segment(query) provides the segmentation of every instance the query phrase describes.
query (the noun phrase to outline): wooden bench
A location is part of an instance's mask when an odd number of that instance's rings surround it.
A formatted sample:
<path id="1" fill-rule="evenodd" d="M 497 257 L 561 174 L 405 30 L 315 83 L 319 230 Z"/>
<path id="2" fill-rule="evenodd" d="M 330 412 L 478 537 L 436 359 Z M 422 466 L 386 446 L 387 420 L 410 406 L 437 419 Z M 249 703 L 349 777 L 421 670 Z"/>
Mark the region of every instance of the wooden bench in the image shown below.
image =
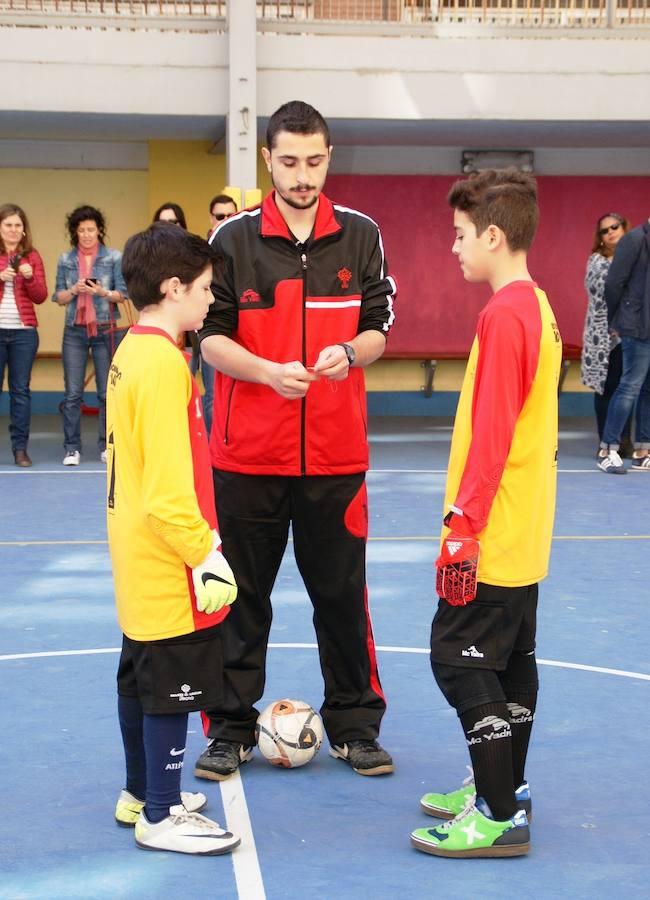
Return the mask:
<path id="1" fill-rule="evenodd" d="M 424 370 L 424 384 L 422 393 L 425 398 L 431 397 L 434 389 L 434 377 L 439 360 L 467 360 L 468 354 L 443 351 L 437 352 L 417 350 L 399 351 L 393 351 L 389 349 L 382 355 L 381 360 L 419 360 L 421 366 Z M 581 356 L 581 346 L 565 342 L 563 346 L 562 362 L 558 385 L 558 395 L 562 393 L 563 386 L 572 361 L 579 360 Z"/>

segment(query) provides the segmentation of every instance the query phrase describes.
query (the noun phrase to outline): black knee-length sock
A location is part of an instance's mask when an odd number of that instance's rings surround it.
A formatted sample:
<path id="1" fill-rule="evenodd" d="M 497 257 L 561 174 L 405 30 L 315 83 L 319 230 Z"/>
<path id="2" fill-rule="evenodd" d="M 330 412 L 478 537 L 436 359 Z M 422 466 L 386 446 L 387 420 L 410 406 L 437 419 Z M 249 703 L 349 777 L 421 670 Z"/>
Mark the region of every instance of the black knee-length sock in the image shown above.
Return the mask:
<path id="1" fill-rule="evenodd" d="M 144 740 L 146 760 L 147 781 L 145 814 L 149 822 L 156 823 L 168 816 L 170 807 L 181 804 L 180 792 L 181 778 L 187 733 L 188 713 L 179 713 L 166 715 L 144 715 Z"/>
<path id="2" fill-rule="evenodd" d="M 512 758 L 512 739 L 508 708 L 505 702 L 496 702 L 475 707 L 462 714 L 460 718 L 468 746 L 473 766 L 477 795 L 486 801 L 495 820 L 504 821 L 516 813 Z"/>

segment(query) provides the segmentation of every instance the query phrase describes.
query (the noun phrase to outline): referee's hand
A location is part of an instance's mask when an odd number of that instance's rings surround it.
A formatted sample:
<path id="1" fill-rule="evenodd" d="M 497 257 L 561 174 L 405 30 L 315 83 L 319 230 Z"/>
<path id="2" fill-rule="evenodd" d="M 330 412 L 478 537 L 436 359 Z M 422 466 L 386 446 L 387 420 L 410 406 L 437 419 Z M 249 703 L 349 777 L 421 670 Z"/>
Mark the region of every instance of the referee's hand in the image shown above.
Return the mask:
<path id="1" fill-rule="evenodd" d="M 213 547 L 208 556 L 202 564 L 192 569 L 192 573 L 197 609 L 208 614 L 216 613 L 225 606 L 233 603 L 237 596 L 237 587 L 233 573 L 227 561 L 220 550 L 221 539 L 217 532 L 213 531 L 214 538 Z"/>
<path id="2" fill-rule="evenodd" d="M 318 379 L 318 375 L 307 370 L 301 362 L 293 361 L 283 364 L 273 364 L 270 371 L 269 382 L 270 387 L 283 397 L 287 399 L 301 399 L 306 395 L 311 383 Z"/>

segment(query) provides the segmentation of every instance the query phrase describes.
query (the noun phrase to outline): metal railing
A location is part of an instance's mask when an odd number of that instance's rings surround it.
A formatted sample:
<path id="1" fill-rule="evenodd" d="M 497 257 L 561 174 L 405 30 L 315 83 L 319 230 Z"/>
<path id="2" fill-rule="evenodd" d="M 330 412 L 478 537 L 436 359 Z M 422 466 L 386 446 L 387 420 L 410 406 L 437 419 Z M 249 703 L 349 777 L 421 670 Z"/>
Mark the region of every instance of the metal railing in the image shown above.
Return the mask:
<path id="1" fill-rule="evenodd" d="M 257 0 L 257 12 L 260 25 L 272 30 L 274 25 L 298 31 L 301 27 L 353 23 L 357 26 L 383 24 L 396 27 L 409 26 L 424 34 L 433 26 L 481 25 L 538 28 L 621 28 L 650 25 L 650 0 Z M 29 23 L 31 15 L 39 19 L 35 24 L 42 24 L 43 17 L 90 17 L 124 21 L 125 28 L 130 20 L 179 20 L 209 23 L 226 22 L 227 0 L 0 0 L 0 16 L 8 21 Z"/>
<path id="2" fill-rule="evenodd" d="M 650 0 L 258 0 L 258 16 L 265 21 L 356 22 L 378 22 L 408 25 L 440 25 L 469 24 L 518 25 L 532 27 L 619 27 L 638 24 L 650 24 Z"/>

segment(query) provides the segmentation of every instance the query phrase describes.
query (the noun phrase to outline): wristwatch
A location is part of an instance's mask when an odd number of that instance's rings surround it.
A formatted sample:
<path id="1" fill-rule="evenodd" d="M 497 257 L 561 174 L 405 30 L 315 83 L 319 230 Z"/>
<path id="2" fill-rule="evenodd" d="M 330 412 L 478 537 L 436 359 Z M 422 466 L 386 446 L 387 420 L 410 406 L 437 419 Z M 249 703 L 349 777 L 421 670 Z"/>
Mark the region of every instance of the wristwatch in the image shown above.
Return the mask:
<path id="1" fill-rule="evenodd" d="M 356 359 L 356 354 L 354 348 L 350 344 L 346 343 L 341 343 L 337 346 L 341 346 L 344 350 L 348 360 L 349 366 L 352 367 Z"/>

